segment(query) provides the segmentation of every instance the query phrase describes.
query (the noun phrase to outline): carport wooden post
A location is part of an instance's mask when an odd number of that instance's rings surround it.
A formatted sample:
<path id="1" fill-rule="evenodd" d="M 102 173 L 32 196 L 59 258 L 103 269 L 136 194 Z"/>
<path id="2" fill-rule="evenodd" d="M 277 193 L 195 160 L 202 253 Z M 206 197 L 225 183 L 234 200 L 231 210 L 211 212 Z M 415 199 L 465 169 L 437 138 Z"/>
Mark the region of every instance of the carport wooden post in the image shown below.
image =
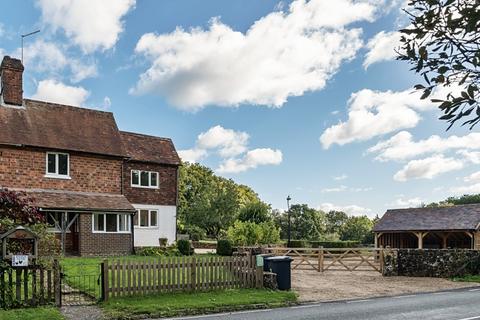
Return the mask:
<path id="1" fill-rule="evenodd" d="M 413 232 L 411 233 L 415 234 L 418 239 L 418 249 L 423 249 L 423 238 L 429 233 L 427 232 Z"/>
<path id="2" fill-rule="evenodd" d="M 474 243 L 473 234 L 470 232 L 465 231 L 464 233 L 469 237 L 470 237 L 470 248 L 473 249 L 474 249 Z"/>

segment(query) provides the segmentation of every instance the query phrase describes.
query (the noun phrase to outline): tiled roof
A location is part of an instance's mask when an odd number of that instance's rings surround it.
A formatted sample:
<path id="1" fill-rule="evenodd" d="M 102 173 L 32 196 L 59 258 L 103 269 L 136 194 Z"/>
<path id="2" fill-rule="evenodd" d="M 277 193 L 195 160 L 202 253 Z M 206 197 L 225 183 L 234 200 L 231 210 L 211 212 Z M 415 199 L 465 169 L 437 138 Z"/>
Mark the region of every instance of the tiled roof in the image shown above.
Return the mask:
<path id="1" fill-rule="evenodd" d="M 0 144 L 22 145 L 91 153 L 116 156 L 124 156 L 119 132 L 112 113 L 94 110 L 24 99 L 25 108 L 0 107 Z"/>
<path id="2" fill-rule="evenodd" d="M 125 196 L 118 194 L 92 193 L 82 192 L 76 192 L 61 190 L 29 189 L 24 190 L 20 190 L 25 192 L 27 196 L 33 199 L 33 204 L 42 209 L 51 210 L 56 209 L 61 210 L 96 211 L 119 212 L 134 212 L 135 210 Z"/>
<path id="3" fill-rule="evenodd" d="M 476 230 L 480 222 L 480 204 L 471 204 L 469 205 L 459 205 L 447 207 L 420 208 L 400 209 L 388 210 L 375 226 L 373 230 L 377 232 L 392 231 L 406 231 L 461 230 Z"/>
<path id="4" fill-rule="evenodd" d="M 172 140 L 168 138 L 163 138 L 140 134 L 121 131 L 120 133 L 124 149 L 126 153 L 132 160 L 157 163 L 161 164 L 178 165 L 180 164 L 180 159 L 176 151 Z"/>

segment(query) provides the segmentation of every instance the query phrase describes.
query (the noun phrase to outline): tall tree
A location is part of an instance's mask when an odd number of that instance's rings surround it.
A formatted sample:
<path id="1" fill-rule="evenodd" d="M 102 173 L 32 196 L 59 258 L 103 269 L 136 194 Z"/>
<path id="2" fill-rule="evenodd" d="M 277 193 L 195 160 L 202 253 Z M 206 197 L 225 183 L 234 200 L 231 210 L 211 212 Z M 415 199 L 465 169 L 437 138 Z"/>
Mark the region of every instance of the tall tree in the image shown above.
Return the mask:
<path id="1" fill-rule="evenodd" d="M 472 129 L 480 120 L 480 107 L 479 103 L 480 95 L 480 10 L 479 0 L 409 0 L 406 12 L 409 16 L 411 24 L 407 28 L 400 30 L 402 46 L 398 59 L 408 61 L 412 66 L 412 70 L 424 77 L 425 83 L 416 85 L 415 89 L 423 91 L 422 99 L 428 98 L 435 89 L 441 87 L 448 89 L 444 96 L 431 101 L 437 103 L 444 114 L 440 119 L 445 120 L 449 123 L 448 130 L 453 124 L 462 119 L 462 125 L 468 125 Z M 460 90 L 453 90 L 458 86 Z"/>
<path id="2" fill-rule="evenodd" d="M 238 219 L 241 221 L 248 222 L 246 221 L 257 223 L 272 221 L 271 206 L 267 204 L 260 201 L 251 202 L 246 204 L 240 209 Z"/>
<path id="3" fill-rule="evenodd" d="M 295 204 L 290 207 L 291 231 L 291 239 L 314 240 L 321 240 L 326 231 L 326 221 L 324 213 L 315 209 L 309 207 L 305 204 Z M 276 211 L 275 217 L 276 223 L 280 226 L 282 238 L 287 238 L 288 228 L 288 212 L 284 212 L 280 214 Z"/>
<path id="4" fill-rule="evenodd" d="M 331 211 L 327 213 L 326 214 L 326 232 L 330 234 L 335 234 L 339 235 L 343 227 L 348 220 L 348 216 L 345 212 L 337 211 Z"/>
<path id="5" fill-rule="evenodd" d="M 366 216 L 352 216 L 354 217 L 349 217 L 347 221 L 343 227 L 341 231 L 341 240 L 346 240 L 359 241 L 363 243 L 369 243 L 373 242 L 373 232 L 372 234 L 373 222 Z"/>

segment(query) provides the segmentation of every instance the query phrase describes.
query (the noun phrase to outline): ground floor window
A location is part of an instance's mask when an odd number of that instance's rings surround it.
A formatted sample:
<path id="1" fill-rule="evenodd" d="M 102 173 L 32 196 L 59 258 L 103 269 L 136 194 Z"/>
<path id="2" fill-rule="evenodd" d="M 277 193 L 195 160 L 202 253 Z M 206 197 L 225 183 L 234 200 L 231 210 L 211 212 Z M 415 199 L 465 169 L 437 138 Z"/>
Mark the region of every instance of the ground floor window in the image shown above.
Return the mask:
<path id="1" fill-rule="evenodd" d="M 66 232 L 75 231 L 73 232 L 78 232 L 78 225 L 75 220 L 78 216 L 78 214 L 74 212 L 52 211 L 46 211 L 45 216 L 49 229 L 49 231 L 54 232 L 58 232 L 58 233 L 62 231 L 62 225 L 67 228 Z"/>
<path id="2" fill-rule="evenodd" d="M 137 227 L 157 227 L 158 225 L 158 210 L 143 209 L 139 209 L 136 214 L 134 218 L 134 225 Z"/>
<path id="3" fill-rule="evenodd" d="M 110 233 L 125 232 L 130 232 L 130 224 L 131 218 L 130 214 L 103 213 L 94 213 L 93 216 L 93 232 L 106 232 Z"/>

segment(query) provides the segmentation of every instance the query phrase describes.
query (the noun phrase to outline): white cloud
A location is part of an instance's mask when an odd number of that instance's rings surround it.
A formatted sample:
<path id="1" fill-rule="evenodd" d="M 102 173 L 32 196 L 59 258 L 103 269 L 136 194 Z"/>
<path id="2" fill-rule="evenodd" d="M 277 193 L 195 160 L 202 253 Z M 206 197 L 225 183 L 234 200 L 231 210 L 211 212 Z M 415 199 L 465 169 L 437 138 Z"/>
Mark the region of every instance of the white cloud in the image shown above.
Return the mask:
<path id="1" fill-rule="evenodd" d="M 54 30 L 59 29 L 63 29 L 67 37 L 71 39 L 73 43 L 81 47 L 84 52 L 90 53 L 96 50 L 104 50 L 111 49 L 117 42 L 120 34 L 124 29 L 122 18 L 127 12 L 135 6 L 135 0 L 104 0 L 100 1 L 82 0 L 37 0 L 37 4 L 40 8 L 42 13 L 42 19 L 44 23 L 52 26 Z"/>
<path id="2" fill-rule="evenodd" d="M 478 172 L 475 172 L 466 177 L 464 177 L 464 181 L 470 183 L 480 183 L 480 171 L 476 171 Z"/>
<path id="3" fill-rule="evenodd" d="M 252 169 L 262 165 L 279 165 L 282 161 L 282 151 L 269 148 L 259 148 L 251 150 L 247 148 L 249 136 L 246 132 L 223 128 L 222 126 L 217 125 L 198 135 L 194 148 L 179 151 L 179 155 L 183 161 L 196 162 L 207 157 L 212 150 L 216 151 L 222 159 L 222 161 L 217 171 L 221 173 L 237 173 Z"/>
<path id="4" fill-rule="evenodd" d="M 465 150 L 460 150 L 456 153 L 463 157 L 463 159 L 474 164 L 480 164 L 480 152 L 476 152 Z M 470 147 L 476 147 L 480 148 L 480 146 L 475 145 Z"/>
<path id="5" fill-rule="evenodd" d="M 409 162 L 399 171 L 393 176 L 394 180 L 399 181 L 405 181 L 413 179 L 431 179 L 443 173 L 461 169 L 463 168 L 464 163 L 460 160 L 452 158 L 446 158 L 442 155 L 436 155 L 423 159 L 417 160 L 413 160 Z"/>
<path id="6" fill-rule="evenodd" d="M 340 192 L 348 191 L 349 192 L 363 192 L 370 191 L 373 189 L 370 187 L 348 187 L 344 185 L 340 185 L 342 186 L 328 188 L 324 188 L 320 191 L 323 193 Z"/>
<path id="7" fill-rule="evenodd" d="M 421 198 L 417 197 L 413 198 L 408 198 L 410 199 L 401 198 L 397 198 L 391 205 L 398 207 L 403 207 L 407 208 L 418 207 L 424 203 L 424 202 Z"/>
<path id="8" fill-rule="evenodd" d="M 356 205 L 349 205 L 343 206 L 339 205 L 335 205 L 331 203 L 323 203 L 318 206 L 318 209 L 325 212 L 334 211 L 341 211 L 354 216 L 371 215 L 372 211 L 371 209 L 366 208 Z"/>
<path id="9" fill-rule="evenodd" d="M 246 151 L 249 137 L 248 133 L 237 131 L 230 129 L 226 129 L 218 125 L 211 128 L 206 132 L 202 133 L 198 136 L 197 143 L 198 149 L 212 149 L 219 148 L 219 154 L 223 157 L 230 157 L 238 155 Z"/>
<path id="10" fill-rule="evenodd" d="M 422 111 L 436 108 L 429 100 L 420 100 L 421 93 L 417 91 L 409 90 L 397 92 L 387 91 L 383 92 L 364 89 L 352 94 L 348 102 L 348 119 L 326 129 L 320 137 L 320 141 L 326 150 L 333 144 L 337 144 L 342 145 L 356 141 L 363 141 L 379 135 L 383 135 L 400 129 L 416 127 L 421 118 L 417 111 Z"/>
<path id="11" fill-rule="evenodd" d="M 36 93 L 32 97 L 33 99 L 63 104 L 75 106 L 84 106 L 85 102 L 88 97 L 90 93 L 82 87 L 69 86 L 57 81 L 48 79 L 50 80 L 44 80 L 39 82 Z"/>
<path id="12" fill-rule="evenodd" d="M 348 188 L 344 185 L 342 185 L 338 187 L 326 188 L 322 189 L 321 191 L 322 193 L 339 192 L 346 191 L 347 189 Z"/>
<path id="13" fill-rule="evenodd" d="M 369 51 L 368 52 L 363 63 L 364 68 L 367 69 L 370 65 L 381 61 L 385 61 L 394 59 L 397 55 L 395 49 L 400 46 L 400 32 L 389 32 L 381 31 L 372 38 L 368 42 L 366 46 Z"/>
<path id="14" fill-rule="evenodd" d="M 464 186 L 456 187 L 452 187 L 449 191 L 455 194 L 475 194 L 480 193 L 480 183 L 475 183 L 475 184 Z"/>
<path id="15" fill-rule="evenodd" d="M 344 174 L 341 175 L 337 176 L 336 175 L 333 179 L 336 181 L 339 181 L 344 180 L 348 178 L 348 175 Z"/>
<path id="16" fill-rule="evenodd" d="M 279 150 L 274 150 L 270 148 L 259 148 L 248 151 L 242 158 L 238 159 L 228 159 L 221 163 L 217 171 L 221 173 L 238 173 L 243 172 L 250 169 L 255 168 L 261 165 L 279 165 L 282 161 L 282 152 Z"/>
<path id="17" fill-rule="evenodd" d="M 24 50 L 24 64 L 26 69 L 35 71 L 51 77 L 53 76 L 57 76 L 66 69 L 70 70 L 69 78 L 75 83 L 87 78 L 97 76 L 97 67 L 95 61 L 90 61 L 86 58 L 79 59 L 68 55 L 68 50 L 67 46 L 39 39 L 27 45 Z M 21 50 L 19 47 L 13 54 L 13 56 L 21 56 Z"/>
<path id="18" fill-rule="evenodd" d="M 399 160 L 403 160 L 416 157 L 420 155 L 431 153 L 439 153 L 454 149 L 480 149 L 480 133 L 472 133 L 462 136 L 453 135 L 446 138 L 442 138 L 436 135 L 433 135 L 426 139 L 415 142 L 411 133 L 406 131 L 402 131 L 387 140 L 378 142 L 376 145 L 368 149 L 368 153 L 378 153 L 375 159 L 382 161 Z M 479 158 L 480 154 L 471 153 L 466 150 L 459 151 L 465 158 L 469 158 L 471 162 L 476 162 Z"/>
<path id="19" fill-rule="evenodd" d="M 377 5 L 365 1 L 339 0 L 334 1 L 312 0 L 297 0 L 292 2 L 287 12 L 278 11 L 273 12 L 256 21 L 245 33 L 238 32 L 221 22 L 218 18 L 212 19 L 208 29 L 196 28 L 187 31 L 180 28 L 168 34 L 144 34 L 138 42 L 135 52 L 146 57 L 151 63 L 150 68 L 142 74 L 136 85 L 129 91 L 133 94 L 141 94 L 152 93 L 164 96 L 174 105 L 184 110 L 193 111 L 198 110 L 208 105 L 235 106 L 242 104 L 264 105 L 278 107 L 282 106 L 290 96 L 302 96 L 305 92 L 323 89 L 329 78 L 337 72 L 342 63 L 354 58 L 362 43 L 362 29 L 346 27 L 351 23 L 361 21 L 374 21 Z"/>
<path id="20" fill-rule="evenodd" d="M 182 161 L 190 162 L 191 163 L 195 163 L 207 156 L 207 151 L 202 149 L 192 148 L 194 149 L 179 150 L 178 153 Z"/>

